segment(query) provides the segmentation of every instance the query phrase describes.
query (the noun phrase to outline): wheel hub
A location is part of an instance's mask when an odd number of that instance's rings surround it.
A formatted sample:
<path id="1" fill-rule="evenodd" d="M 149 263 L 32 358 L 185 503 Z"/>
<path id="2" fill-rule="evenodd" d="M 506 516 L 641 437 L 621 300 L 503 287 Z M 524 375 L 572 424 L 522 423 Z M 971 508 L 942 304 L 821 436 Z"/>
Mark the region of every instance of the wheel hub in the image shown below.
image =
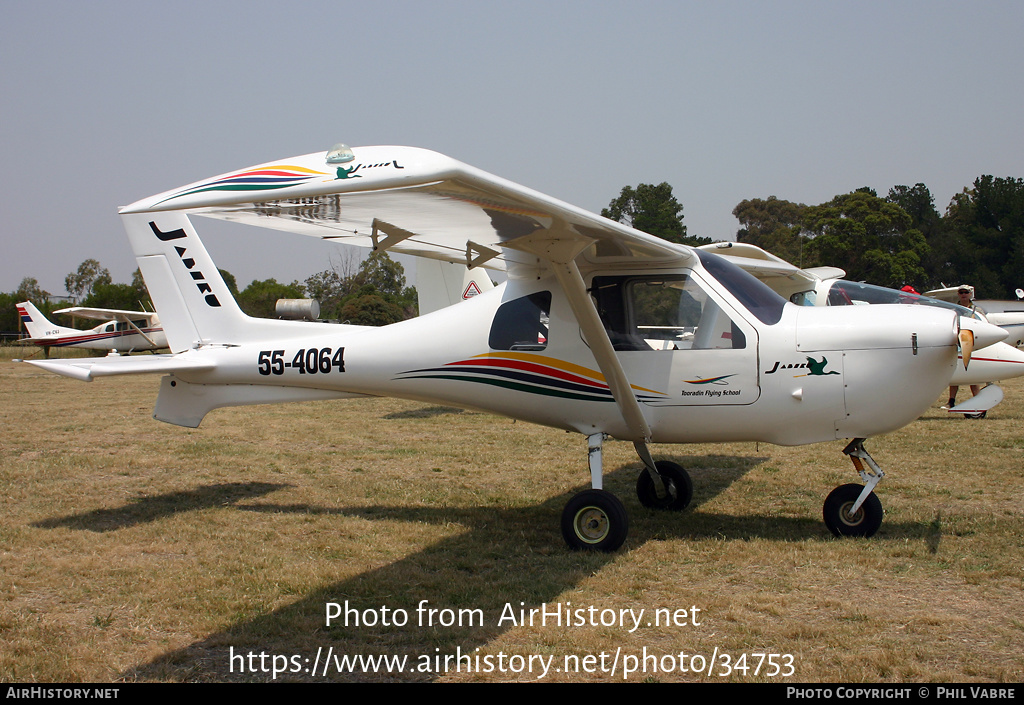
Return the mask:
<path id="1" fill-rule="evenodd" d="M 855 526 L 861 523 L 864 519 L 864 513 L 863 508 L 859 508 L 856 512 L 851 514 L 849 510 L 851 509 L 854 503 L 850 502 L 843 505 L 840 513 L 840 517 L 844 523 L 851 526 Z"/>
<path id="2" fill-rule="evenodd" d="M 574 524 L 577 536 L 583 541 L 589 543 L 598 543 L 608 534 L 609 524 L 607 515 L 597 507 L 583 507 L 576 515 Z"/>

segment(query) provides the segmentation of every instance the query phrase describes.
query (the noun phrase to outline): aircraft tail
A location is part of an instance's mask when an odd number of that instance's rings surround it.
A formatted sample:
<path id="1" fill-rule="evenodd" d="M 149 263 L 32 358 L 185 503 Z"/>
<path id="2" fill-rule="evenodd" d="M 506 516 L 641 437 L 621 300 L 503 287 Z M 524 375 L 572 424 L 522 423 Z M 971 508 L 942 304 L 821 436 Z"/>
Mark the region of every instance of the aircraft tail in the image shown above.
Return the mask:
<path id="1" fill-rule="evenodd" d="M 486 269 L 482 268 L 468 269 L 464 264 L 424 258 L 418 258 L 416 265 L 416 288 L 418 296 L 419 315 L 424 315 L 461 302 L 492 289 L 493 285 Z"/>
<path id="2" fill-rule="evenodd" d="M 54 338 L 65 335 L 79 333 L 76 329 L 59 326 L 48 320 L 37 308 L 32 302 L 26 301 L 16 305 L 19 316 L 32 340 L 44 340 L 48 337 Z"/>
<path id="3" fill-rule="evenodd" d="M 187 216 L 181 212 L 171 211 L 158 213 L 124 214 L 122 218 L 133 250 L 165 332 L 171 352 L 177 353 L 206 344 L 237 344 L 250 340 L 278 322 L 248 317 L 241 311 Z"/>

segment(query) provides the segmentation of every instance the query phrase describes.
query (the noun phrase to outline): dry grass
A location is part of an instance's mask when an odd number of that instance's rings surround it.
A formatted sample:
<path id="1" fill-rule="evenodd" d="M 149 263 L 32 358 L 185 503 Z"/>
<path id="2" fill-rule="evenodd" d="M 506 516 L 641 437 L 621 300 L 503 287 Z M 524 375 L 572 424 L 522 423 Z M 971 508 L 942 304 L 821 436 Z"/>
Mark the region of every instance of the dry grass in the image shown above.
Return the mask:
<path id="1" fill-rule="evenodd" d="M 870 540 L 834 540 L 820 521 L 821 503 L 833 486 L 857 479 L 838 442 L 802 448 L 744 444 L 657 448 L 658 455 L 682 462 L 695 477 L 695 506 L 680 516 L 642 509 L 632 492 L 638 465 L 629 444 L 606 444 L 607 487 L 623 498 L 631 517 L 630 538 L 613 556 L 569 553 L 561 540 L 557 523 L 564 501 L 588 482 L 582 438 L 483 414 L 393 400 L 366 400 L 219 410 L 194 431 L 161 424 L 149 417 L 157 390 L 156 377 L 115 378 L 86 385 L 4 361 L 0 365 L 0 677 L 1 681 L 266 680 L 271 675 L 231 673 L 228 652 L 314 656 L 318 646 L 351 653 L 555 655 L 608 652 L 670 654 L 792 652 L 798 681 L 1021 681 L 1024 677 L 1024 539 L 1019 464 L 1024 451 L 1024 382 L 1009 382 L 1006 401 L 984 421 L 949 419 L 937 407 L 899 433 L 869 441 L 868 447 L 889 474 L 878 491 L 887 514 L 879 535 Z M 700 608 L 701 626 L 621 628 L 496 625 L 506 602 L 531 607 L 559 602 L 604 608 Z M 325 627 L 325 603 L 348 601 L 362 609 L 414 609 L 425 598 L 434 607 L 482 609 L 486 624 L 459 627 Z M 537 674 L 371 674 L 351 672 L 328 676 L 336 680 L 532 680 Z M 660 672 L 654 680 L 766 680 L 738 674 L 726 678 Z M 550 673 L 547 680 L 609 680 L 608 673 Z"/>

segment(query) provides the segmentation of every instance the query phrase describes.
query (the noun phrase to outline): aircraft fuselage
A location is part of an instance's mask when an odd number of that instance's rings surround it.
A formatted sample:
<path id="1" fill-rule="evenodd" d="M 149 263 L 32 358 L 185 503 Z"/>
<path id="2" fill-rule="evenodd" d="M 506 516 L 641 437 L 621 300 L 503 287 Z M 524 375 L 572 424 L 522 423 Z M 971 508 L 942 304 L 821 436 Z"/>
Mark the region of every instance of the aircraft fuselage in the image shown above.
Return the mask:
<path id="1" fill-rule="evenodd" d="M 905 425 L 931 404 L 947 382 L 957 356 L 953 333 L 956 316 L 951 312 L 895 305 L 881 321 L 876 308 L 814 309 L 785 304 L 777 323 L 763 324 L 704 271 L 667 269 L 659 272 L 591 272 L 588 284 L 637 286 L 684 280 L 697 284 L 705 302 L 703 311 L 694 310 L 696 326 L 637 326 L 637 310 L 624 312 L 638 339 L 616 352 L 651 429 L 653 443 L 753 440 L 791 445 L 884 433 Z M 586 434 L 600 432 L 635 441 L 563 295 L 548 280 L 525 282 L 515 281 L 456 306 L 383 328 L 342 328 L 320 323 L 299 324 L 291 338 L 226 347 L 211 346 L 186 354 L 214 355 L 214 370 L 176 373 L 182 389 L 163 387 L 161 394 L 190 394 L 191 385 L 257 385 L 375 396 L 393 396 L 477 409 Z M 543 300 L 542 311 L 502 320 L 500 309 L 525 300 Z M 503 331 L 518 324 L 524 329 L 510 336 Z M 868 346 L 864 331 L 874 331 Z M 702 335 L 702 326 L 715 334 Z"/>

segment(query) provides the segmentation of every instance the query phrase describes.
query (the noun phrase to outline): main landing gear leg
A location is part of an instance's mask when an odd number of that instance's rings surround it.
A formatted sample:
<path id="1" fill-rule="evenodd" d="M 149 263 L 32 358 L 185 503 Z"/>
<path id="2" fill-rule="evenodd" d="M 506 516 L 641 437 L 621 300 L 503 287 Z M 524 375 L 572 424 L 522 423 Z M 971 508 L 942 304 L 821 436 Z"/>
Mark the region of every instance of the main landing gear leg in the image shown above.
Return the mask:
<path id="1" fill-rule="evenodd" d="M 863 446 L 864 438 L 856 438 L 842 452 L 850 457 L 864 484 L 864 487 L 856 484 L 846 484 L 834 489 L 825 500 L 823 511 L 823 519 L 834 536 L 869 537 L 876 533 L 882 522 L 883 512 L 881 503 L 873 492 L 874 488 L 884 478 L 884 473 Z"/>
<path id="2" fill-rule="evenodd" d="M 592 488 L 576 495 L 567 504 L 562 514 L 561 525 L 563 537 L 571 549 L 578 550 L 585 549 L 589 550 L 614 551 L 624 543 L 628 530 L 628 518 L 623 504 L 615 495 L 603 489 L 602 449 L 604 434 L 597 433 L 588 436 L 588 454 Z M 645 466 L 638 477 L 636 491 L 640 501 L 645 507 L 680 511 L 686 508 L 692 499 L 693 487 L 690 476 L 682 466 L 669 461 L 654 461 L 645 442 L 635 442 L 635 447 Z"/>
<path id="3" fill-rule="evenodd" d="M 591 474 L 592 489 L 580 492 L 569 501 L 562 513 L 561 526 L 563 537 L 570 548 L 577 550 L 597 550 L 609 552 L 619 549 L 628 534 L 628 518 L 624 505 L 615 495 L 602 489 L 603 483 L 602 455 L 603 433 L 596 433 L 588 436 L 589 463 Z"/>

